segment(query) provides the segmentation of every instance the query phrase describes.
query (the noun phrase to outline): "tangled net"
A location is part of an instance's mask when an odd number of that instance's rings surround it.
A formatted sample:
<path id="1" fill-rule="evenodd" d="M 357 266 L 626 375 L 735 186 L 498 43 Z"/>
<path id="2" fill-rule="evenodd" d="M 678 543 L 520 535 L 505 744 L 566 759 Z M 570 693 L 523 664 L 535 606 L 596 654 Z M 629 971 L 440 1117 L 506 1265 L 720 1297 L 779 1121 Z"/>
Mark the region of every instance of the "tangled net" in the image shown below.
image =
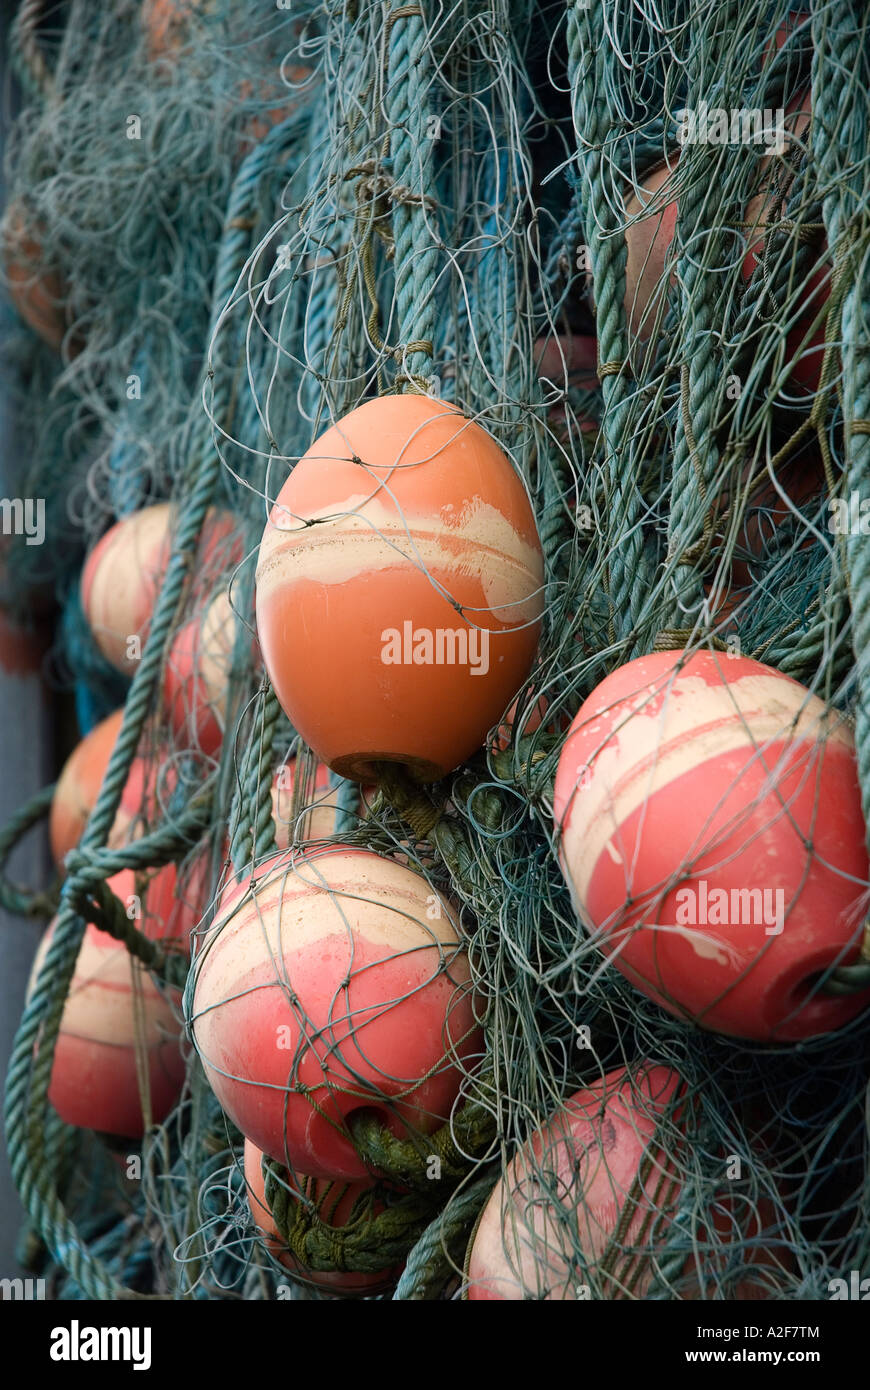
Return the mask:
<path id="1" fill-rule="evenodd" d="M 868 114 L 870 19 L 861 1 L 599 3 L 301 3 L 253 22 L 224 1 L 172 6 L 72 1 L 60 11 L 23 3 L 14 33 L 19 75 L 29 94 L 10 145 L 7 227 L 19 217 L 63 294 L 57 352 L 10 333 L 7 358 L 19 368 L 23 495 L 48 498 L 49 552 L 12 545 L 8 603 L 19 610 L 48 586 L 62 611 L 52 677 L 76 690 L 82 732 L 123 701 L 123 725 L 88 827 L 56 898 L 4 885 L 4 905 L 36 916 L 58 911 L 52 940 L 21 1022 L 7 1085 L 6 1122 L 12 1166 L 30 1221 L 22 1249 L 60 1297 L 324 1297 L 309 1274 L 395 1270 L 386 1295 L 401 1299 L 464 1297 L 474 1227 L 499 1178 L 525 1153 L 513 1249 L 541 1236 L 535 1209 L 547 1197 L 546 1251 L 527 1297 L 737 1298 L 749 1284 L 778 1299 L 826 1298 L 830 1280 L 869 1265 L 866 1106 L 870 1034 L 860 1018 L 833 1034 L 782 1046 L 726 1038 L 666 1014 L 611 968 L 579 924 L 557 859 L 552 800 L 562 727 L 607 672 L 650 650 L 732 647 L 797 679 L 854 727 L 865 817 L 870 816 L 870 564 L 861 527 L 831 527 L 838 506 L 870 485 Z M 452 1119 L 432 1136 L 399 1141 L 365 1119 L 349 1136 L 383 1181 L 335 1234 L 326 1198 L 280 1162 L 264 1168 L 265 1199 L 296 1263 L 281 1262 L 252 1219 L 240 1134 L 219 1106 L 192 1051 L 181 1101 L 118 1169 L 111 1140 L 62 1124 L 46 1100 L 54 1046 L 86 919 L 120 940 L 179 1010 L 185 981 L 189 1019 L 196 968 L 135 927 L 105 880 L 122 870 L 176 864 L 206 940 L 220 887 L 274 853 L 273 772 L 296 759 L 284 829 L 293 854 L 327 841 L 404 857 L 457 910 L 484 1027 L 483 1052 L 466 1065 Z M 454 775 L 424 792 L 386 778 L 372 804 L 339 778 L 316 785 L 314 760 L 287 723 L 251 649 L 257 540 L 282 482 L 321 431 L 372 394 L 409 391 L 435 395 L 482 424 L 510 456 L 533 502 L 546 563 L 546 609 L 538 658 L 507 729 Z M 592 1260 L 578 1183 L 565 1183 L 551 1144 L 523 1148 L 571 1094 L 644 1060 L 679 1073 L 682 1088 L 655 1122 L 656 1165 L 667 1180 L 642 1227 L 623 1225 Z M 77 590 L 81 562 L 110 522 L 166 498 L 175 504 L 172 553 L 131 685 L 105 662 L 83 618 Z M 173 638 L 223 588 L 235 614 L 223 742 L 217 754 L 178 740 L 159 699 Z M 680 142 L 684 111 L 715 108 L 786 111 L 782 144 Z M 145 805 L 136 837 L 106 845 L 135 754 L 172 768 L 173 795 Z M 212 506 L 232 510 L 241 540 L 238 559 L 204 589 L 189 582 L 203 521 Z M 645 290 L 627 280 L 627 239 L 677 202 L 673 239 Z M 49 806 L 45 793 L 5 833 L 3 857 Z M 746 215 L 760 193 L 768 199 L 761 231 Z M 595 334 L 595 367 L 571 358 Z M 326 804 L 335 817 L 328 832 L 311 814 Z"/>

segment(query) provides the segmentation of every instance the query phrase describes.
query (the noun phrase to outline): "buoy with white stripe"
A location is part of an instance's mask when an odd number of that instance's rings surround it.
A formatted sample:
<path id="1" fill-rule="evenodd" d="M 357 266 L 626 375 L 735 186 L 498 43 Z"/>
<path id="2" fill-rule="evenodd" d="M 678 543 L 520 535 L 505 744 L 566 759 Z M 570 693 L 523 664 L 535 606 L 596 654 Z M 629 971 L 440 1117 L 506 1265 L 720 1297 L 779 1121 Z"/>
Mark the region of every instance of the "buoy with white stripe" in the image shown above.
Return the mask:
<path id="1" fill-rule="evenodd" d="M 145 1128 L 145 1107 L 155 1123 L 163 1120 L 179 1098 L 186 1070 L 182 1049 L 179 992 L 159 989 L 153 978 L 115 938 L 91 924 L 86 925 L 61 1020 L 52 1069 L 48 1098 L 65 1123 L 125 1138 L 141 1138 Z M 134 912 L 133 896 L 140 900 L 142 914 L 136 924 L 151 939 L 177 943 L 180 949 L 186 948 L 188 934 L 197 914 L 175 896 L 175 867 L 169 877 L 164 869 L 143 890 L 132 870 L 123 870 L 109 880 L 109 888 Z M 52 922 L 38 948 L 29 980 L 31 991 L 56 929 Z"/>
<path id="2" fill-rule="evenodd" d="M 342 848 L 278 854 L 258 865 L 254 875 L 228 885 L 218 902 L 215 922 L 195 958 L 190 1030 L 215 1096 L 240 1130 L 261 1150 L 298 1173 L 316 1177 L 357 1180 L 370 1174 L 354 1146 L 351 1123 L 355 1112 L 374 1113 L 391 1132 L 406 1139 L 410 1132 L 430 1133 L 448 1119 L 460 1087 L 463 1059 L 477 1058 L 481 1045 L 471 997 L 469 964 L 452 908 L 418 873 L 369 851 Z"/>
<path id="3" fill-rule="evenodd" d="M 543 560 L 533 515 L 525 490 L 506 455 L 484 429 L 447 403 L 417 394 L 370 399 L 323 434 L 294 468 L 275 501 L 261 544 L 257 574 L 257 621 L 264 662 L 281 705 L 307 744 L 335 771 L 357 781 L 376 781 L 381 764 L 401 764 L 419 782 L 437 780 L 475 752 L 526 680 L 534 660 L 543 608 Z"/>
<path id="4" fill-rule="evenodd" d="M 571 726 L 558 765 L 553 802 L 560 860 L 580 920 L 625 977 L 671 1013 L 725 1034 L 766 1041 L 789 1041 L 825 1033 L 847 1022 L 870 1003 L 870 991 L 835 995 L 819 985 L 825 971 L 857 961 L 866 912 L 868 864 L 853 737 L 843 717 L 786 675 L 745 657 L 669 651 L 639 658 L 614 671 L 590 694 Z"/>
<path id="5" fill-rule="evenodd" d="M 176 508 L 167 503 L 157 503 L 125 516 L 104 534 L 88 556 L 82 572 L 81 587 L 82 608 L 99 650 L 115 668 L 129 677 L 136 671 L 146 641 L 158 594 L 169 565 L 174 529 L 178 520 Z M 233 516 L 213 508 L 207 513 L 197 545 L 193 570 L 195 595 L 242 559 L 243 549 Z"/>
<path id="6" fill-rule="evenodd" d="M 8 206 L 0 227 L 0 250 L 8 295 L 21 317 L 40 338 L 58 353 L 61 348 L 68 329 L 68 288 L 58 271 L 47 262 L 42 243 L 45 229 L 31 219 L 22 203 L 18 201 Z M 70 357 L 75 356 L 83 344 L 79 341 L 70 345 Z"/>
<path id="7" fill-rule="evenodd" d="M 72 751 L 64 765 L 53 796 L 49 821 L 49 839 L 55 863 L 60 866 L 71 849 L 78 845 L 97 800 L 120 730 L 124 712 L 120 708 L 91 729 Z M 176 782 L 175 769 L 167 764 L 165 750 L 163 756 L 149 760 L 139 753 L 133 758 L 107 842 L 108 848 L 116 848 L 137 835 L 137 824 L 145 813 L 151 821 L 158 815 L 159 802 L 158 791 L 167 796 Z"/>
<path id="8" fill-rule="evenodd" d="M 686 1141 L 682 1131 L 681 1077 L 672 1068 L 646 1063 L 631 1069 L 619 1068 L 574 1095 L 524 1144 L 491 1194 L 474 1235 L 468 1266 L 465 1292 L 469 1301 L 517 1301 L 636 1300 L 645 1298 L 655 1271 L 653 1252 L 665 1240 L 679 1208 L 683 1184 L 679 1155 Z M 783 1252 L 757 1240 L 773 1213 L 768 1200 L 749 1214 L 725 1190 L 712 1212 L 715 1235 L 708 1245 L 702 1228 L 697 1256 L 689 1253 L 679 1279 L 681 1298 L 708 1298 L 733 1260 L 726 1247 L 737 1239 L 738 1221 L 747 1243 L 744 1261 L 758 1272 L 742 1271 L 730 1296 L 741 1301 L 770 1297 Z"/>

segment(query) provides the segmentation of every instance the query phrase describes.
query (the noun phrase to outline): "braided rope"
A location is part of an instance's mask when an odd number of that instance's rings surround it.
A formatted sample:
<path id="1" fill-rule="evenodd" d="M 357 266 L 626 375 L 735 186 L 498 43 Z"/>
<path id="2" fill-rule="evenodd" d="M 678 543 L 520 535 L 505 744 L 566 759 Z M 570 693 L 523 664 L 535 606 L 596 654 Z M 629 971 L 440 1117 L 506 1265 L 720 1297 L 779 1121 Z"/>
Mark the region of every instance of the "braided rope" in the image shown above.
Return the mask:
<path id="1" fill-rule="evenodd" d="M 594 280 L 600 378 L 605 409 L 603 428 L 613 533 L 612 537 L 609 599 L 613 639 L 627 639 L 639 622 L 648 568 L 641 526 L 642 506 L 626 441 L 631 383 L 623 367 L 629 351 L 624 300 L 627 251 L 623 235 L 615 235 L 622 223 L 606 178 L 604 144 L 622 124 L 611 114 L 607 95 L 605 17 L 604 6 L 587 7 L 585 0 L 577 0 L 568 15 L 568 58 L 574 122 L 583 189 L 588 245 Z"/>
<path id="2" fill-rule="evenodd" d="M 51 784 L 33 795 L 16 811 L 0 832 L 0 908 L 16 916 L 44 918 L 52 915 L 56 907 L 56 899 L 52 892 L 29 892 L 10 883 L 3 875 L 7 861 L 20 840 L 37 824 L 44 819 L 51 807 L 55 786 Z"/>
<path id="3" fill-rule="evenodd" d="M 849 428 L 850 422 L 864 422 L 870 414 L 870 360 L 866 348 L 866 306 L 870 301 L 870 267 L 866 253 L 870 231 L 870 178 L 866 158 L 866 92 L 861 84 L 861 55 L 867 44 L 867 13 L 858 0 L 839 0 L 829 15 L 814 14 L 812 88 L 815 156 L 836 175 L 822 208 L 827 240 L 837 263 L 837 278 L 832 298 L 842 301 L 842 354 L 846 386 L 844 406 L 847 467 L 846 494 L 870 498 L 870 435 L 862 428 Z M 865 537 L 848 534 L 845 541 L 852 612 L 852 640 L 857 676 L 855 735 L 863 809 L 870 847 L 870 564 Z M 865 928 L 861 965 L 837 969 L 832 982 L 833 988 L 864 989 L 870 982 L 870 926 Z M 823 384 L 832 371 L 832 352 L 827 349 Z"/>
<path id="4" fill-rule="evenodd" d="M 431 1300 L 437 1298 L 456 1271 L 468 1241 L 468 1233 L 482 1210 L 493 1186 L 492 1176 L 486 1174 L 461 1191 L 454 1194 L 446 1207 L 426 1229 L 406 1257 L 405 1267 L 393 1294 L 394 1301 Z"/>
<path id="5" fill-rule="evenodd" d="M 431 76 L 431 48 L 422 4 L 396 4 L 387 17 L 389 76 L 384 97 L 385 118 L 390 132 L 390 164 L 396 184 L 391 187 L 395 297 L 401 348 L 396 349 L 401 368 L 396 383 L 405 389 L 425 390 L 425 379 L 431 374 L 436 308 L 435 291 L 438 266 L 438 248 L 428 196 L 433 180 L 433 140 L 430 132 L 428 99 Z"/>

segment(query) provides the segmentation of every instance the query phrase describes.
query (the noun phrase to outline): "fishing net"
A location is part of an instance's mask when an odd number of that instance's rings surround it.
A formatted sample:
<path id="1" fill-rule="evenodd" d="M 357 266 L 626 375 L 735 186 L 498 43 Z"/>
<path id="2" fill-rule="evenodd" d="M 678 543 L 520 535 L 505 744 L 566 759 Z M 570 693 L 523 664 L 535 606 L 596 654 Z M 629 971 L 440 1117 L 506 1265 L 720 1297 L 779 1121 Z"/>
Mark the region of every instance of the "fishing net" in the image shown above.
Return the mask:
<path id="1" fill-rule="evenodd" d="M 754 658 L 797 680 L 829 708 L 823 740 L 854 736 L 865 814 L 870 810 L 870 579 L 861 501 L 868 495 L 868 15 L 859 0 L 681 3 L 332 3 L 269 7 L 73 1 L 63 6 L 20 5 L 11 40 L 25 102 L 9 145 L 5 239 L 27 253 L 29 284 L 49 290 L 51 347 L 10 329 L 4 353 L 18 380 L 23 464 L 9 486 L 46 501 L 47 548 L 11 543 L 10 605 L 48 588 L 62 610 L 51 677 L 76 691 L 82 733 L 122 703 L 123 721 L 84 835 L 53 890 L 4 887 L 5 906 L 56 921 L 19 1030 L 7 1081 L 6 1128 L 12 1167 L 29 1219 L 21 1250 L 60 1297 L 312 1298 L 357 1295 L 419 1299 L 474 1297 L 472 1246 L 489 1228 L 520 1298 L 827 1298 L 831 1280 L 867 1267 L 867 1028 L 860 1015 L 834 1032 L 780 1044 L 722 1035 L 667 1012 L 611 966 L 579 919 L 559 863 L 552 789 L 568 723 L 603 677 L 641 654 L 688 649 Z M 364 400 L 383 393 L 424 393 L 455 405 L 507 451 L 533 504 L 545 560 L 544 622 L 536 661 L 514 709 L 476 756 L 445 780 L 424 788 L 387 769 L 373 788 L 324 774 L 279 707 L 256 651 L 253 600 L 257 546 L 276 493 L 315 438 Z M 131 1009 L 151 990 L 198 1041 L 197 985 L 227 890 L 261 913 L 249 875 L 284 846 L 278 882 L 306 874 L 305 850 L 330 844 L 387 857 L 417 874 L 463 940 L 479 1034 L 472 1049 L 444 1051 L 459 1073 L 449 1115 L 400 1137 L 385 1122 L 402 1076 L 384 1076 L 384 1105 L 334 1124 L 378 1181 L 362 1194 L 297 1173 L 288 1153 L 254 1167 L 189 1044 L 182 1097 L 155 1122 L 140 1016 L 138 1086 L 146 1126 L 142 1145 L 62 1124 L 47 1100 L 53 1053 L 86 921 L 129 953 Z M 170 543 L 132 682 L 107 662 L 80 608 L 81 564 L 110 523 L 171 500 Z M 221 595 L 227 607 L 220 652 L 226 687 L 218 746 L 205 739 L 196 707 L 171 718 L 163 694 L 178 634 Z M 114 876 L 166 869 L 194 929 L 194 967 L 168 932 L 136 915 Z M 867 882 L 857 882 L 851 951 L 811 983 L 814 996 L 854 995 L 869 985 L 861 946 Z M 691 122 L 761 112 L 760 138 L 692 138 Z M 641 1161 L 619 1178 L 607 1167 L 606 1121 L 643 1140 Z M 111 835 L 135 757 L 150 769 L 133 823 Z M 23 809 L 3 837 L 3 856 L 49 809 L 50 789 Z M 214 511 L 231 513 L 235 547 L 217 556 L 200 537 Z M 581 1091 L 584 1129 L 571 1160 L 566 1100 Z M 329 882 L 326 893 L 350 938 L 352 914 Z M 609 1225 L 589 1202 L 594 1181 L 614 1208 Z M 305 1083 L 291 1055 L 287 1096 Z"/>

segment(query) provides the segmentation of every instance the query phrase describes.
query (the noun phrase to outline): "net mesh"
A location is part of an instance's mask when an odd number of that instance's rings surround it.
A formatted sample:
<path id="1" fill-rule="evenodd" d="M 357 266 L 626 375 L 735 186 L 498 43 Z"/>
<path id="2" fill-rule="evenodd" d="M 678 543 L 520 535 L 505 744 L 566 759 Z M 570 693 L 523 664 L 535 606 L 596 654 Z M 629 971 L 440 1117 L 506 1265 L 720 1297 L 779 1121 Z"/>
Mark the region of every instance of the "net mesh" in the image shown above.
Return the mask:
<path id="1" fill-rule="evenodd" d="M 552 788 L 568 722 L 606 674 L 645 652 L 683 648 L 743 654 L 797 679 L 834 712 L 822 741 L 854 731 L 865 809 L 870 795 L 863 501 L 867 485 L 867 13 L 859 0 L 690 3 L 331 3 L 268 7 L 71 0 L 64 6 L 21 5 L 12 45 L 27 98 L 9 144 L 5 263 L 9 293 L 31 325 L 14 264 L 51 300 L 39 326 L 53 347 L 10 325 L 3 352 L 16 375 L 23 448 L 11 489 L 46 500 L 46 548 L 11 538 L 7 603 L 20 613 L 40 587 L 62 607 L 51 677 L 76 689 L 82 732 L 122 703 L 125 721 L 84 840 L 68 861 L 51 951 L 25 1010 L 7 1085 L 7 1129 L 14 1172 L 30 1216 L 27 1255 L 64 1299 L 136 1293 L 205 1298 L 474 1297 L 468 1250 L 492 1217 L 510 1275 L 530 1298 L 827 1298 L 831 1280 L 867 1266 L 866 1022 L 790 1045 L 728 1038 L 666 1013 L 612 968 L 578 918 L 559 864 Z M 484 1040 L 461 1064 L 454 1105 L 435 1132 L 397 1139 L 377 1125 L 344 1125 L 346 1137 L 384 1177 L 346 1225 L 289 1163 L 261 1170 L 279 1236 L 264 1240 L 243 1165 L 243 1142 L 189 1048 L 182 1099 L 134 1145 L 60 1124 L 45 1097 L 55 1039 L 86 916 L 154 971 L 176 1020 L 196 1018 L 193 971 L 99 886 L 122 869 L 176 864 L 200 962 L 220 890 L 276 852 L 276 829 L 290 862 L 325 842 L 404 858 L 433 895 L 451 903 L 466 949 Z M 485 427 L 509 455 L 531 498 L 545 556 L 545 614 L 536 663 L 509 719 L 455 775 L 422 792 L 385 777 L 376 791 L 326 776 L 277 706 L 252 639 L 255 555 L 269 509 L 293 467 L 323 430 L 374 393 L 436 395 Z M 111 522 L 171 498 L 175 508 L 155 609 L 131 686 L 106 660 L 80 610 L 81 563 Z M 217 747 L 206 739 L 199 705 L 171 719 L 162 692 L 185 624 L 201 643 L 205 612 L 220 593 L 228 604 L 219 640 L 225 689 Z M 145 782 L 137 825 L 109 849 L 105 844 L 136 752 L 175 790 L 157 801 Z M 604 1077 L 609 1119 L 646 1148 L 626 1178 L 608 1168 L 601 1137 Z M 209 507 L 232 514 L 237 550 L 211 563 L 199 539 Z M 590 1087 L 598 1103 L 569 1163 L 561 1106 Z M 677 1074 L 666 1100 L 643 1082 L 642 1062 Z M 609 1223 L 589 1214 L 593 1178 L 613 1209 Z M 353 1289 L 334 1275 L 374 1275 Z M 696 859 L 712 851 L 701 824 Z"/>

